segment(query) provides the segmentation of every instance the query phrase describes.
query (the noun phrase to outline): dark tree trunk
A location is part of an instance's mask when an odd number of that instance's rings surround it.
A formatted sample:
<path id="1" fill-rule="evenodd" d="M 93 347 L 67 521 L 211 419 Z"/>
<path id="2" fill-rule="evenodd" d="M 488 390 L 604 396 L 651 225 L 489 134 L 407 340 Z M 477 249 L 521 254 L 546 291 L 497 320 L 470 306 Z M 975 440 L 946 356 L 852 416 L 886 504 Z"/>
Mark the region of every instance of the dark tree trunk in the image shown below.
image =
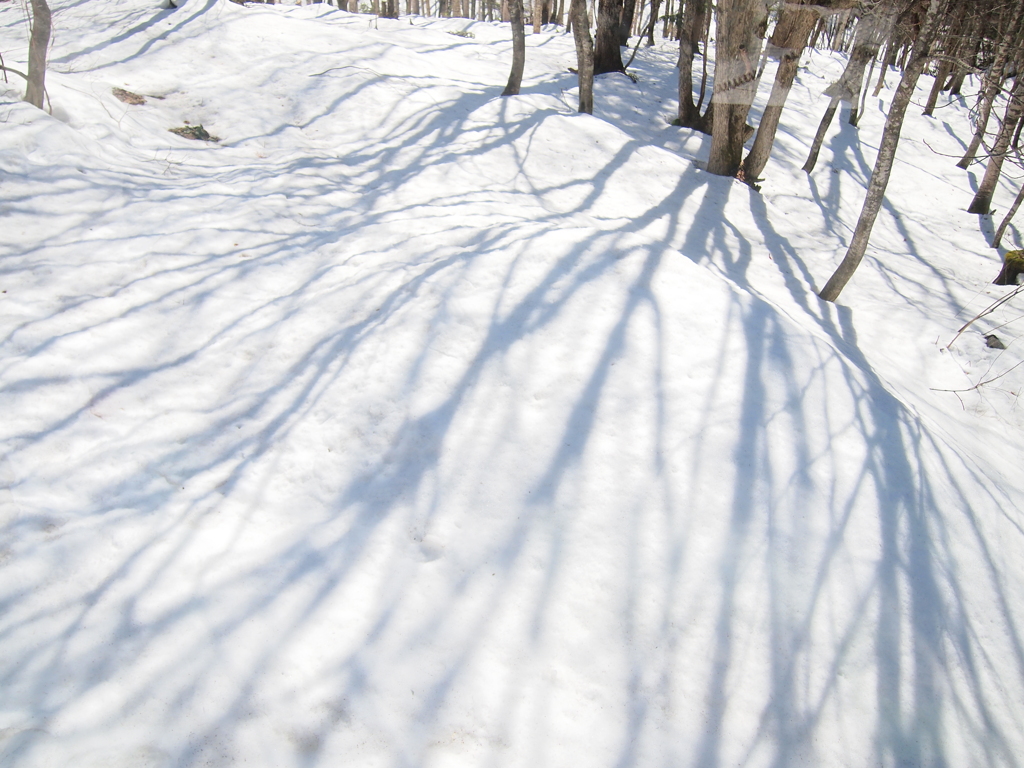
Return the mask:
<path id="1" fill-rule="evenodd" d="M 1024 110 L 1024 76 L 1018 75 L 1014 85 L 1003 121 L 986 168 L 986 173 L 971 204 L 967 209 L 969 213 L 980 214 L 988 214 L 991 206 L 991 201 L 1001 173 L 1003 162 L 1009 149 L 1014 130 Z"/>
<path id="2" fill-rule="evenodd" d="M 708 80 L 708 54 L 710 42 L 710 31 L 712 16 L 709 0 L 700 0 L 697 14 L 699 21 L 695 20 L 695 29 L 698 27 L 702 28 L 701 42 L 702 48 L 702 70 L 697 105 L 698 112 L 702 108 L 705 100 Z M 712 105 L 710 103 L 704 115 L 701 130 L 710 134 L 713 117 Z"/>
<path id="3" fill-rule="evenodd" d="M 637 0 L 624 0 L 619 27 L 619 41 L 621 46 L 628 46 L 636 10 Z"/>
<path id="4" fill-rule="evenodd" d="M 816 48 L 818 40 L 825 27 L 826 22 L 824 18 L 821 18 L 817 24 L 813 33 L 808 47 Z"/>
<path id="5" fill-rule="evenodd" d="M 962 85 L 968 73 L 966 69 L 960 69 L 952 75 L 947 88 L 950 94 L 956 96 L 961 95 Z"/>
<path id="6" fill-rule="evenodd" d="M 654 33 L 656 26 L 660 4 L 660 0 L 651 0 L 651 16 L 647 31 L 648 40 L 647 45 L 651 47 L 655 45 Z"/>
<path id="7" fill-rule="evenodd" d="M 523 15 L 524 13 L 523 0 L 508 0 L 509 14 L 511 18 L 513 49 L 512 65 L 508 81 L 502 96 L 519 95 L 525 64 L 525 32 Z"/>
<path id="8" fill-rule="evenodd" d="M 1020 250 L 1014 250 L 1006 253 L 1004 257 L 1004 264 L 999 274 L 993 283 L 999 285 L 1009 286 L 1018 284 L 1019 276 L 1024 274 L 1024 251 Z"/>
<path id="9" fill-rule="evenodd" d="M 594 58 L 594 75 L 612 72 L 620 72 L 624 71 L 621 55 L 619 24 L 624 0 L 598 0 L 598 17 Z"/>
<path id="10" fill-rule="evenodd" d="M 744 142 L 747 137 L 746 118 L 756 92 L 756 68 L 767 20 L 767 8 L 763 0 L 719 0 L 717 10 L 717 34 L 714 94 L 715 115 L 712 127 L 712 141 L 707 171 L 716 175 L 735 176 L 740 169 Z"/>
<path id="11" fill-rule="evenodd" d="M 770 97 L 761 119 L 752 147 L 743 164 L 743 179 L 751 184 L 755 184 L 768 161 L 778 128 L 780 117 L 797 73 L 800 57 L 818 18 L 818 13 L 802 5 L 785 5 L 770 41 L 770 49 L 778 52 L 780 59 Z"/>
<path id="12" fill-rule="evenodd" d="M 579 112 L 593 114 L 594 53 L 586 4 L 586 0 L 571 0 L 569 14 L 573 32 L 577 56 L 578 85 L 579 93 Z"/>
<path id="13" fill-rule="evenodd" d="M 31 0 L 32 16 L 29 51 L 28 74 L 27 78 L 28 82 L 24 100 L 42 110 L 44 101 L 46 60 L 51 31 L 51 12 L 46 0 Z"/>
<path id="14" fill-rule="evenodd" d="M 678 124 L 683 127 L 699 130 L 701 125 L 699 110 L 693 100 L 693 75 L 692 66 L 699 33 L 696 24 L 696 4 L 703 0 L 685 0 L 685 4 L 682 8 L 682 15 L 679 58 L 677 63 L 678 75 Z"/>
<path id="15" fill-rule="evenodd" d="M 891 104 L 861 213 L 848 250 L 843 260 L 820 293 L 820 297 L 827 301 L 835 301 L 860 263 L 866 250 L 872 229 L 882 204 L 894 161 L 905 115 L 921 73 L 930 56 L 931 46 L 935 37 L 942 12 L 949 0 L 930 0 L 924 22 L 915 42 L 911 55 Z"/>

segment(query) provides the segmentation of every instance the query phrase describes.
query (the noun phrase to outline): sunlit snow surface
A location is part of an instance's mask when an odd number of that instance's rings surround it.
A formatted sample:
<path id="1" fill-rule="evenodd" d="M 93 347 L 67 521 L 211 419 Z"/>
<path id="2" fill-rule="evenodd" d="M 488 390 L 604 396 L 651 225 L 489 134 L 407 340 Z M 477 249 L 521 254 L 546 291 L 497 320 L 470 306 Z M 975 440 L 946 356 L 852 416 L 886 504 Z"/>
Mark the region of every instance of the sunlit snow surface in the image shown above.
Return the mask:
<path id="1" fill-rule="evenodd" d="M 925 118 L 912 106 L 888 198 L 865 262 L 837 306 L 815 297 L 843 253 L 857 215 L 891 90 L 869 101 L 859 132 L 836 120 L 813 175 L 798 170 L 842 59 L 816 52 L 795 87 L 761 194 L 701 170 L 709 139 L 674 128 L 674 44 L 638 52 L 636 85 L 618 74 L 598 79 L 595 117 L 575 114 L 572 39 L 554 30 L 530 36 L 523 96 L 499 99 L 510 58 L 508 27 L 457 20 L 377 20 L 318 7 L 243 7 L 221 0 L 193 0 L 175 12 L 153 0 L 57 1 L 48 85 L 53 117 L 19 102 L 22 85 L 13 74 L 0 99 L 0 760 L 4 766 L 1016 766 L 1024 762 L 1024 482 L 1020 476 L 1023 368 L 964 392 L 1020 362 L 1020 323 L 995 330 L 1010 349 L 988 349 L 981 334 L 1017 317 L 1012 304 L 948 345 L 958 327 L 1009 289 L 989 286 L 1000 262 L 966 207 L 980 173 L 953 167 L 970 131 L 966 99 Z M 21 3 L 0 3 L 0 49 L 8 67 L 24 68 L 27 35 Z M 220 143 L 191 142 L 167 132 L 201 123 Z M 115 99 L 113 87 L 147 96 L 139 107 Z M 1014 191 L 1009 181 L 996 198 L 1001 215 Z"/>

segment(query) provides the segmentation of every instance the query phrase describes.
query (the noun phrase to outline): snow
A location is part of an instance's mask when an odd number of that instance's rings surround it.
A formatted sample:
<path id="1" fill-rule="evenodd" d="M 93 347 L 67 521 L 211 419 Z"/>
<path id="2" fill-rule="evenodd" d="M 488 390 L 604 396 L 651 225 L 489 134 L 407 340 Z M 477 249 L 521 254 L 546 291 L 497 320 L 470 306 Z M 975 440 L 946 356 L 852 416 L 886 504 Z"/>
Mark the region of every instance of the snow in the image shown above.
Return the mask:
<path id="1" fill-rule="evenodd" d="M 553 29 L 530 36 L 522 97 L 500 99 L 511 57 L 508 26 L 455 19 L 375 19 L 320 6 L 241 6 L 222 0 L 192 0 L 174 11 L 153 0 L 57 1 L 48 84 L 53 116 L 21 103 L 19 81 L 0 89 L 0 435 L 0 764 L 16 766 L 281 766 L 1018 765 L 1024 751 L 1023 524 L 1021 359 L 1012 300 L 950 343 L 961 325 L 1011 289 L 990 286 L 1001 261 L 984 239 L 993 222 L 964 213 L 981 172 L 953 166 L 970 133 L 967 99 L 942 106 L 931 120 L 912 107 L 887 198 L 864 263 L 836 306 L 815 296 L 843 254 L 858 213 L 891 90 L 869 101 L 858 131 L 836 119 L 813 175 L 799 170 L 842 57 L 813 52 L 793 91 L 761 194 L 702 171 L 710 140 L 669 125 L 675 111 L 672 43 L 637 53 L 636 84 L 617 74 L 598 78 L 595 116 L 576 115 L 572 39 Z M 9 67 L 24 66 L 28 38 L 20 5 L 0 3 L 0 48 Z M 201 123 L 219 142 L 188 141 L 167 131 Z M 1003 325 L 1004 351 L 987 348 L 983 335 Z M 113 87 L 145 95 L 144 106 L 119 102 Z M 1012 179 L 999 190 L 997 208 L 1012 199 Z"/>

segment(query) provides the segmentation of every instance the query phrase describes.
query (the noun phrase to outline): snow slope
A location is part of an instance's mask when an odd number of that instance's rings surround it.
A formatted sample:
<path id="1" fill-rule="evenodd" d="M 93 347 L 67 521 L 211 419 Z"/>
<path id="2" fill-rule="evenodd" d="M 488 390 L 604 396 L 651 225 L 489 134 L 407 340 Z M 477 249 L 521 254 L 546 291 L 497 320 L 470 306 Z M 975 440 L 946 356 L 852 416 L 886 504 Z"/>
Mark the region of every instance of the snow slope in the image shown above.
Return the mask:
<path id="1" fill-rule="evenodd" d="M 970 181 L 951 161 L 967 132 L 965 102 L 945 106 L 934 121 L 913 115 L 868 258 L 837 306 L 814 296 L 846 248 L 880 132 L 885 100 L 872 99 L 859 131 L 835 125 L 814 175 L 797 170 L 823 104 L 819 93 L 842 62 L 818 53 L 801 75 L 762 194 L 700 170 L 708 139 L 672 128 L 672 45 L 639 52 L 637 85 L 618 75 L 599 79 L 596 117 L 575 114 L 572 40 L 554 31 L 530 36 L 523 96 L 499 99 L 510 59 L 507 27 L 456 20 L 379 20 L 318 7 L 243 7 L 221 0 L 194 0 L 174 11 L 152 0 L 57 1 L 49 82 L 53 117 L 22 104 L 13 81 L 0 98 L 0 481 L 0 764 L 15 766 L 704 766 L 1020 765 L 1024 747 L 1022 507 L 1019 343 L 1008 325 L 1003 353 L 986 347 L 980 332 L 1014 318 L 1013 310 L 984 319 L 945 351 L 958 326 L 1007 289 L 988 286 L 999 264 L 966 206 Z M 1 3 L 0 45 L 9 67 L 24 61 L 26 36 L 21 8 Z M 201 123 L 219 143 L 192 142 L 167 132 Z M 113 87 L 147 95 L 144 106 L 117 101 Z M 1000 381 L 959 395 L 988 370 Z"/>

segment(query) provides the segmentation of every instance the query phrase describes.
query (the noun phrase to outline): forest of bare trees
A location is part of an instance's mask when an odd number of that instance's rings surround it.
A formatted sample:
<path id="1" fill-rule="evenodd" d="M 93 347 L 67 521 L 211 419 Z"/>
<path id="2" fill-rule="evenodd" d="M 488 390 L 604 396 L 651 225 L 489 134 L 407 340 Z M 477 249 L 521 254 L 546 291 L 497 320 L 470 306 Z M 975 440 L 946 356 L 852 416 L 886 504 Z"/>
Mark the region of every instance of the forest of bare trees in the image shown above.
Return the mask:
<path id="1" fill-rule="evenodd" d="M 735 178 L 759 190 L 784 112 L 805 49 L 822 48 L 847 54 L 845 71 L 822 94 L 830 97 L 802 170 L 812 173 L 825 135 L 839 111 L 855 127 L 876 70 L 873 94 L 878 95 L 888 74 L 899 78 L 854 235 L 840 265 L 819 295 L 834 302 L 862 259 L 893 168 L 905 116 L 921 74 L 930 73 L 935 78 L 923 112 L 932 115 L 943 92 L 973 100 L 972 123 L 962 128 L 971 141 L 958 166 L 984 165 L 984 174 L 972 199 L 964 201 L 967 211 L 988 216 L 1006 162 L 1020 164 L 1024 101 L 1024 4 L 1019 0 L 617 0 L 423 0 L 325 0 L 341 9 L 397 17 L 400 13 L 511 22 L 513 45 L 511 70 L 503 96 L 517 95 L 528 63 L 525 44 L 527 25 L 537 34 L 544 25 L 560 25 L 573 34 L 576 46 L 580 112 L 594 112 L 594 76 L 627 71 L 630 37 L 653 45 L 656 30 L 679 45 L 677 126 L 711 135 L 707 172 Z M 45 100 L 44 71 L 52 18 L 46 0 L 30 0 L 32 19 L 28 73 L 9 69 L 27 80 L 25 100 L 42 109 Z M 770 94 L 757 125 L 750 125 L 751 110 L 768 61 L 776 62 Z M 998 247 L 1007 226 L 1024 199 L 1024 186 L 996 228 L 991 246 Z M 1005 268 L 996 281 L 1013 282 L 1017 273 Z M 962 93 L 969 75 L 977 86 L 976 93 Z"/>

